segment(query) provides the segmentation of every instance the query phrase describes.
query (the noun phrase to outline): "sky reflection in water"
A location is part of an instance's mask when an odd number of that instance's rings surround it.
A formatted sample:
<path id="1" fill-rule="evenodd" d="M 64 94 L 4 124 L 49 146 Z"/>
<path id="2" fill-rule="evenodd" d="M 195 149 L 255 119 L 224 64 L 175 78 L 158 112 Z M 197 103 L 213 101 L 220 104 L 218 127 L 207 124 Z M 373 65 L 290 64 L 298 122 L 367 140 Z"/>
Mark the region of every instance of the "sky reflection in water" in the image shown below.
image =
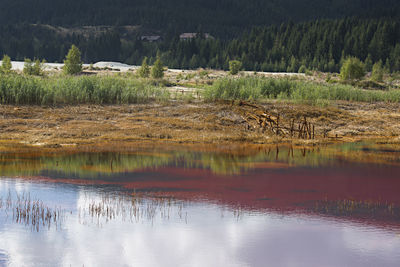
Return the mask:
<path id="1" fill-rule="evenodd" d="M 265 151 L 246 157 L 197 153 L 187 157 L 180 154 L 159 153 L 156 157 L 143 153 L 126 156 L 117 154 L 65 155 L 58 157 L 30 157 L 21 154 L 14 162 L 11 155 L 3 155 L 2 175 L 47 175 L 41 178 L 0 178 L 0 195 L 4 203 L 10 191 L 15 200 L 17 194 L 29 193 L 32 199 L 40 199 L 48 208 L 61 207 L 65 212 L 65 217 L 60 227 L 42 227 L 37 231 L 28 225 L 14 222 L 10 210 L 7 215 L 4 208 L 0 208 L 0 265 L 21 266 L 236 266 L 400 266 L 400 222 L 399 217 L 400 195 L 400 174 L 394 151 L 376 156 L 378 163 L 369 163 L 371 150 L 355 149 L 351 147 L 326 154 L 310 155 L 311 159 L 300 157 L 298 165 L 294 164 L 296 157 L 287 158 Z M 218 171 L 209 166 L 221 163 L 225 157 L 225 166 L 239 166 L 236 172 Z M 114 212 L 114 217 L 105 216 L 107 207 Z M 390 159 L 386 165 L 378 161 L 383 157 Z M 113 171 L 108 165 L 113 156 Z M 292 153 L 282 149 L 285 155 Z M 229 157 L 235 164 L 229 163 Z"/>

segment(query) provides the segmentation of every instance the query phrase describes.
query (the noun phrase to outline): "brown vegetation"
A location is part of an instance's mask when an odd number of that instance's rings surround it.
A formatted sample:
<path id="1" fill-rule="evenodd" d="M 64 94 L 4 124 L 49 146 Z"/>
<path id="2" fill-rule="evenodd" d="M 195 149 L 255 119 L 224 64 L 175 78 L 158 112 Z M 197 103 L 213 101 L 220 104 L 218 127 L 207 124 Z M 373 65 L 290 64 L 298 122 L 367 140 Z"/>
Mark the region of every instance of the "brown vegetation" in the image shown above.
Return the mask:
<path id="1" fill-rule="evenodd" d="M 139 143 L 177 144 L 222 144 L 243 143 L 264 144 L 290 142 L 295 143 L 325 143 L 333 140 L 350 141 L 357 139 L 371 139 L 382 138 L 389 142 L 400 143 L 400 105 L 383 103 L 360 103 L 338 102 L 324 108 L 312 106 L 272 101 L 262 105 L 263 111 L 269 114 L 276 120 L 279 115 L 280 127 L 271 129 L 275 132 L 267 131 L 255 121 L 251 123 L 245 115 L 254 111 L 256 116 L 257 109 L 241 105 L 237 102 L 215 103 L 187 103 L 173 102 L 157 104 L 115 105 L 110 106 L 90 105 L 55 107 L 23 106 L 0 106 L 0 140 L 3 145 L 15 143 L 47 147 L 60 147 L 109 144 L 116 144 L 121 145 Z M 307 140 L 298 134 L 288 134 L 288 129 L 294 121 L 299 124 L 304 123 L 304 119 L 313 126 L 312 140 Z M 287 134 L 277 134 L 276 129 L 280 129 Z"/>

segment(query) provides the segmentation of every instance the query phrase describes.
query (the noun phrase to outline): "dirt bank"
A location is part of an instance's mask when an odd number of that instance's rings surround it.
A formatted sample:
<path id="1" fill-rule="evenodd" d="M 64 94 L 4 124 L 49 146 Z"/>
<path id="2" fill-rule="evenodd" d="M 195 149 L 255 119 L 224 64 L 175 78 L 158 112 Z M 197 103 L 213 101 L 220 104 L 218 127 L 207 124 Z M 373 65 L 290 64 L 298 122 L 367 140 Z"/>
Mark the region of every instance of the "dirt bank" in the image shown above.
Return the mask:
<path id="1" fill-rule="evenodd" d="M 270 131 L 260 130 L 256 123 L 250 125 L 243 117 L 244 112 L 253 112 L 235 103 L 192 103 L 172 102 L 161 104 L 151 104 L 108 106 L 91 105 L 56 107 L 20 106 L 0 106 L 0 144 L 24 144 L 45 147 L 68 147 L 88 145 L 116 144 L 120 146 L 145 143 L 154 144 L 241 144 L 245 143 L 264 144 L 283 142 L 291 142 L 295 144 L 304 144 L 323 143 L 335 141 L 351 141 L 359 139 L 380 139 L 395 143 L 400 143 L 400 104 L 378 103 L 374 104 L 360 103 L 338 102 L 324 108 L 272 101 L 261 105 L 264 110 L 271 114 L 279 114 L 282 125 L 288 124 L 292 120 L 300 121 L 305 116 L 315 127 L 315 139 L 307 140 L 285 136 L 277 136 Z"/>

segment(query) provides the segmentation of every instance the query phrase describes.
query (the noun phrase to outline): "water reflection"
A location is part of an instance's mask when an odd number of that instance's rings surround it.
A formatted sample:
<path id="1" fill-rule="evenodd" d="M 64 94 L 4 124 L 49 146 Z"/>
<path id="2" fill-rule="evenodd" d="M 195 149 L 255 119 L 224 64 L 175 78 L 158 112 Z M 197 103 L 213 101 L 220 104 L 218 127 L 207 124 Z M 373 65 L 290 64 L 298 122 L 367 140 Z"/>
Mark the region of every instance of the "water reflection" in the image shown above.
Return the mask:
<path id="1" fill-rule="evenodd" d="M 113 206 L 122 200 L 103 193 L 110 188 L 71 186 L 59 183 L 52 193 L 42 183 L 21 182 L 28 186 L 32 195 L 41 196 L 44 203 L 51 205 L 56 198 L 64 209 L 70 209 L 62 230 L 49 229 L 45 228 L 39 233 L 24 230 L 24 226 L 6 221 L 1 216 L 0 233 L 0 250 L 10 266 L 132 266 L 286 266 L 290 265 L 305 266 L 397 266 L 400 259 L 399 255 L 400 243 L 399 231 L 367 226 L 357 222 L 344 222 L 316 216 L 293 213 L 287 214 L 271 211 L 256 212 L 242 210 L 239 217 L 231 208 L 204 202 L 188 202 L 181 208 L 181 202 L 171 202 L 169 219 L 165 219 L 159 214 L 149 220 L 145 219 L 138 222 L 116 218 L 100 225 L 95 222 L 82 223 L 77 214 L 82 207 L 88 207 L 89 203 L 109 203 Z M 1 180 L 1 192 L 6 192 L 11 188 L 21 187 L 19 180 Z M 187 213 L 187 220 L 182 220 L 179 215 L 179 209 Z M 141 207 L 145 208 L 147 199 L 143 199 Z M 163 202 L 163 207 L 169 206 Z"/>
<path id="2" fill-rule="evenodd" d="M 230 153 L 175 151 L 143 151 L 123 153 L 1 154 L 0 173 L 14 178 L 0 178 L 0 266 L 6 262 L 11 266 L 37 265 L 62 266 L 249 266 L 398 266 L 400 259 L 400 179 L 399 150 L 379 145 L 352 144 L 318 149 L 267 148 L 244 153 Z M 42 227 L 34 232 L 24 223 L 15 223 L 15 218 L 5 208 L 10 194 L 12 210 L 25 210 L 29 199 L 39 201 L 41 210 L 59 210 L 64 212 L 62 223 L 57 227 Z"/>
<path id="3" fill-rule="evenodd" d="M 114 174 L 166 167 L 176 167 L 188 169 L 198 168 L 210 170 L 213 174 L 230 175 L 241 174 L 255 169 L 286 168 L 296 166 L 320 167 L 325 166 L 337 166 L 342 161 L 361 163 L 369 163 L 400 166 L 400 149 L 393 146 L 357 143 L 310 148 L 294 148 L 289 146 L 259 147 L 242 148 L 238 151 L 200 152 L 181 148 L 181 150 L 155 149 L 144 149 L 132 152 L 107 152 L 97 153 L 85 152 L 81 153 L 65 152 L 54 153 L 34 152 L 4 152 L 0 153 L 0 176 L 28 176 L 53 174 L 70 178 L 94 178 L 98 175 L 107 175 L 111 176 Z"/>

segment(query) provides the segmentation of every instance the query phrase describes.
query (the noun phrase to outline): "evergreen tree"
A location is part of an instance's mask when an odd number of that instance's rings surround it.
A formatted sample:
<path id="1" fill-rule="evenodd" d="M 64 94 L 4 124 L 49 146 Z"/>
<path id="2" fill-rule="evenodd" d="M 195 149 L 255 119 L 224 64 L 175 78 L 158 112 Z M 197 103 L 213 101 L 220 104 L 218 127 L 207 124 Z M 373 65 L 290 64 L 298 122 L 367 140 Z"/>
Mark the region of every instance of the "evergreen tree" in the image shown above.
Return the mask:
<path id="1" fill-rule="evenodd" d="M 164 69 L 163 64 L 159 56 L 158 56 L 151 70 L 151 76 L 155 79 L 160 79 L 164 77 Z"/>
<path id="2" fill-rule="evenodd" d="M 38 76 L 43 75 L 44 71 L 44 65 L 46 61 L 45 60 L 39 61 L 41 60 L 37 59 L 34 61 L 33 70 L 33 75 L 37 75 Z"/>
<path id="3" fill-rule="evenodd" d="M 364 64 L 365 66 L 365 70 L 369 72 L 370 71 L 372 70 L 373 64 L 372 59 L 370 54 L 368 54 L 368 56 L 365 61 Z"/>
<path id="4" fill-rule="evenodd" d="M 378 82 L 382 82 L 383 80 L 383 76 L 384 70 L 382 65 L 382 61 L 380 59 L 380 61 L 374 64 L 372 69 L 371 80 Z"/>
<path id="5" fill-rule="evenodd" d="M 298 71 L 300 73 L 306 73 L 307 69 L 305 66 L 306 65 L 301 65 Z"/>
<path id="6" fill-rule="evenodd" d="M 147 62 L 147 57 L 145 57 L 142 62 L 142 64 L 140 68 L 138 69 L 138 73 L 140 77 L 144 78 L 148 78 L 150 74 L 150 68 Z"/>
<path id="7" fill-rule="evenodd" d="M 23 73 L 27 75 L 32 75 L 33 73 L 33 64 L 31 59 L 27 58 L 25 58 L 24 63 Z"/>
<path id="8" fill-rule="evenodd" d="M 72 45 L 64 61 L 64 65 L 63 69 L 64 73 L 70 75 L 74 75 L 80 73 L 82 70 L 81 51 L 74 45 Z"/>
<path id="9" fill-rule="evenodd" d="M 390 73 L 391 71 L 391 67 L 389 58 L 387 58 L 385 63 L 384 70 L 386 73 Z"/>
<path id="10" fill-rule="evenodd" d="M 1 72 L 2 73 L 7 74 L 11 73 L 12 67 L 12 65 L 10 57 L 8 55 L 4 55 L 2 61 L 1 70 L 0 68 Z"/>
<path id="11" fill-rule="evenodd" d="M 31 59 L 26 58 L 24 61 L 24 64 L 23 73 L 27 75 L 34 75 L 39 76 L 43 74 L 44 70 L 43 71 L 45 61 L 43 59 L 42 63 L 39 59 L 35 59 L 33 63 Z"/>

